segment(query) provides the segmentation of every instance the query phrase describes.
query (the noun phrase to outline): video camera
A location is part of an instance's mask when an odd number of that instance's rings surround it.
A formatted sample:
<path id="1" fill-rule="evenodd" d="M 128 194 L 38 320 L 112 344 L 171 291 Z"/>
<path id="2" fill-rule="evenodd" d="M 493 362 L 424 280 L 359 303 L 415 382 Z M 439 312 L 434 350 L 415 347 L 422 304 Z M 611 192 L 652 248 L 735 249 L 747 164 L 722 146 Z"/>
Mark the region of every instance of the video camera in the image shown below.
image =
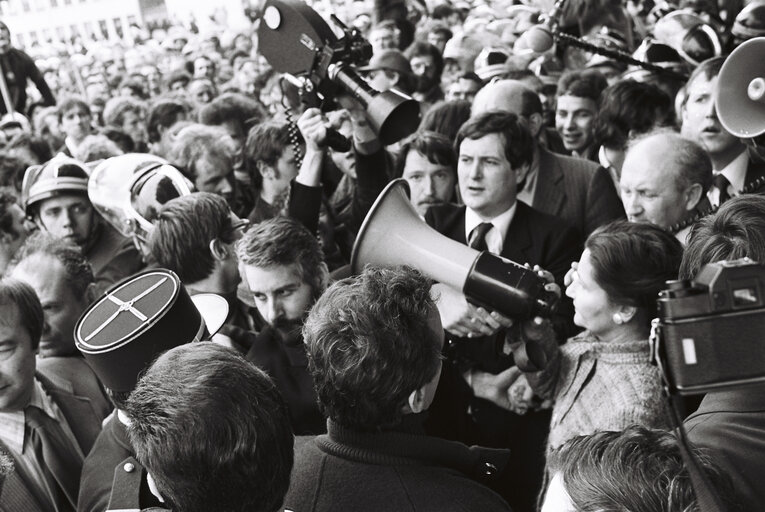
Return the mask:
<path id="1" fill-rule="evenodd" d="M 419 123 L 420 110 L 418 102 L 396 90 L 377 92 L 354 71 L 354 67 L 365 64 L 372 55 L 372 47 L 356 29 L 348 29 L 333 15 L 332 20 L 345 34 L 339 39 L 326 22 L 310 7 L 298 0 L 268 0 L 264 9 L 262 19 L 258 32 L 260 52 L 276 71 L 295 76 L 301 83 L 302 95 L 309 95 L 309 106 L 319 106 L 324 110 L 331 109 L 335 98 L 341 93 L 348 93 L 360 102 L 366 110 L 367 116 L 382 143 L 388 145 L 397 142 L 415 131 Z"/>
<path id="2" fill-rule="evenodd" d="M 668 281 L 668 288 L 660 293 L 658 301 L 659 318 L 654 320 L 651 336 L 651 343 L 654 360 L 659 366 L 670 392 L 687 395 L 743 386 L 765 381 L 765 265 L 744 258 L 707 264 L 693 281 Z"/>

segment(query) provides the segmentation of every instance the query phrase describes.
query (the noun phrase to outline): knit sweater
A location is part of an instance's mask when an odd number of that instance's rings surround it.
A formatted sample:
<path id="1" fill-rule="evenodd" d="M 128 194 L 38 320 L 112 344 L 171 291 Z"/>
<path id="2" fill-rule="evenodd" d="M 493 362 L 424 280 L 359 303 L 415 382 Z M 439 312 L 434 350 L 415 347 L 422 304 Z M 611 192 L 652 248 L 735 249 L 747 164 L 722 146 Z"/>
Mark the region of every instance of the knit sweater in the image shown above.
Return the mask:
<path id="1" fill-rule="evenodd" d="M 619 431 L 632 424 L 638 424 L 651 428 L 667 428 L 664 412 L 665 399 L 662 394 L 661 380 L 658 368 L 651 364 L 649 342 L 645 340 L 622 342 L 599 342 L 588 331 L 571 339 L 564 345 L 555 350 L 549 364 L 544 370 L 527 375 L 530 384 L 541 397 L 554 399 L 554 404 L 547 450 L 556 449 L 571 438 L 606 430 Z"/>

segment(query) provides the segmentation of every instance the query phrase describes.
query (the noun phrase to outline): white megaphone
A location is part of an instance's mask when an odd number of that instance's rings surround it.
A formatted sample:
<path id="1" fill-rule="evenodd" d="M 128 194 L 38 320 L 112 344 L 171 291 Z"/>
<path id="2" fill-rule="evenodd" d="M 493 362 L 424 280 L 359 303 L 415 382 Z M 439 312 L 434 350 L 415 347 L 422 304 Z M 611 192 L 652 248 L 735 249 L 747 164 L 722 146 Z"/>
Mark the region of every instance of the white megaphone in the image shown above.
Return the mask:
<path id="1" fill-rule="evenodd" d="M 552 10 L 545 16 L 543 22 L 530 28 L 520 36 L 521 46 L 529 49 L 536 53 L 544 53 L 548 51 L 553 47 L 555 40 L 554 36 L 558 29 L 559 19 L 563 6 L 566 0 L 557 0 L 554 5 Z"/>
<path id="2" fill-rule="evenodd" d="M 737 137 L 747 139 L 755 138 L 765 133 L 765 37 L 760 37 L 744 42 L 727 57 L 719 73 L 718 84 L 715 100 L 718 118 L 725 129 Z"/>
<path id="3" fill-rule="evenodd" d="M 366 217 L 355 241 L 351 261 L 351 271 L 358 275 L 366 264 L 384 267 L 411 266 L 431 279 L 462 291 L 470 302 L 510 317 L 527 318 L 535 315 L 549 316 L 551 312 L 550 294 L 544 290 L 545 281 L 534 272 L 516 263 L 486 251 L 480 252 L 440 234 L 422 221 L 411 204 L 409 198 L 409 186 L 403 178 L 393 181 L 383 190 Z"/>

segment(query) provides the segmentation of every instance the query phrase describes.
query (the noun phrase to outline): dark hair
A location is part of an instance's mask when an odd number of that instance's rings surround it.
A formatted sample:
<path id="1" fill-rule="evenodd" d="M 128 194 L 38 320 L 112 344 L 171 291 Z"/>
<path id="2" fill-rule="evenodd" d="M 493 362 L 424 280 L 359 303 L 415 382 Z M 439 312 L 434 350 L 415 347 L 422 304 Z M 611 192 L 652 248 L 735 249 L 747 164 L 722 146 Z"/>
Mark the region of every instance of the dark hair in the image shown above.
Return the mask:
<path id="1" fill-rule="evenodd" d="M 149 91 L 148 93 L 145 77 L 138 75 L 130 75 L 123 78 L 118 87 L 120 90 L 126 88 L 130 90 L 130 94 L 142 100 L 146 100 L 149 99 Z"/>
<path id="2" fill-rule="evenodd" d="M 234 242 L 231 219 L 231 211 L 225 199 L 217 194 L 202 192 L 196 192 L 189 195 L 174 198 L 163 205 L 158 214 L 149 242 L 151 253 L 159 265 L 175 272 L 184 284 L 191 284 L 208 277 L 214 268 L 215 261 L 209 249 L 210 242 L 217 238 L 227 243 Z"/>
<path id="3" fill-rule="evenodd" d="M 169 90 L 174 83 L 180 81 L 185 82 L 185 85 L 188 85 L 192 78 L 191 74 L 184 69 L 176 69 L 169 74 L 165 82 L 166 84 L 166 88 Z"/>
<path id="4" fill-rule="evenodd" d="M 741 195 L 726 201 L 715 214 L 702 218 L 692 227 L 680 269 L 680 279 L 693 279 L 705 264 L 725 260 L 748 257 L 757 262 L 765 262 L 765 197 L 758 195 Z"/>
<path id="5" fill-rule="evenodd" d="M 434 332 L 429 324 L 429 316 L 437 311 L 429 293 L 431 282 L 414 270 L 405 268 L 394 270 L 367 267 L 361 275 L 335 283 L 321 296 L 310 312 L 302 330 L 309 359 L 309 366 L 322 410 L 333 421 L 344 427 L 359 431 L 373 431 L 396 425 L 401 421 L 402 409 L 411 393 L 432 380 L 438 371 L 440 362 L 440 332 Z"/>
<path id="6" fill-rule="evenodd" d="M 415 57 L 421 57 L 428 56 L 432 57 L 436 72 L 436 76 L 441 76 L 444 65 L 443 57 L 437 47 L 429 43 L 422 41 L 414 41 L 405 51 L 406 58 L 410 61 Z"/>
<path id="7" fill-rule="evenodd" d="M 452 142 L 440 133 L 429 131 L 418 131 L 404 141 L 399 154 L 395 176 L 400 177 L 403 175 L 407 156 L 410 151 L 415 151 L 426 157 L 431 163 L 446 166 L 456 175 L 457 163 L 457 159 Z"/>
<path id="8" fill-rule="evenodd" d="M 261 161 L 270 166 L 274 166 L 284 151 L 290 143 L 289 124 L 285 122 L 271 120 L 255 125 L 249 130 L 244 147 L 244 157 L 245 167 L 252 178 L 255 188 L 259 188 L 263 181 L 257 166 L 257 162 Z"/>
<path id="9" fill-rule="evenodd" d="M 23 132 L 15 135 L 6 145 L 4 149 L 12 153 L 14 149 L 21 148 L 26 148 L 37 158 L 37 162 L 30 162 L 33 164 L 39 164 L 49 161 L 53 156 L 51 149 L 47 142 L 42 137 Z"/>
<path id="10" fill-rule="evenodd" d="M 39 299 L 34 290 L 30 285 L 25 282 L 8 277 L 0 279 L 0 305 L 16 305 L 18 309 L 20 322 L 29 335 L 31 340 L 33 351 L 38 348 L 44 325 L 44 320 L 43 311 Z"/>
<path id="11" fill-rule="evenodd" d="M 622 221 L 614 221 L 595 230 L 585 242 L 585 249 L 589 249 L 593 270 L 593 278 L 615 304 L 638 307 L 643 313 L 649 314 L 655 310 L 658 292 L 665 288 L 666 280 L 676 280 L 683 252 L 682 245 L 670 232 L 651 224 Z"/>
<path id="12" fill-rule="evenodd" d="M 161 495 L 175 512 L 207 512 L 211 510 L 222 512 L 271 512 L 279 509 L 288 488 L 293 461 L 293 439 L 287 406 L 270 378 L 261 370 L 230 349 L 208 342 L 199 342 L 176 347 L 162 354 L 140 380 L 128 400 L 126 411 L 131 420 L 128 432 L 137 459 L 151 474 Z"/>
<path id="13" fill-rule="evenodd" d="M 179 99 L 171 98 L 162 98 L 153 103 L 150 107 L 147 123 L 148 140 L 151 142 L 156 142 L 160 140 L 160 128 L 166 129 L 170 127 L 183 117 L 188 115 L 191 110 L 190 105 L 186 102 Z"/>
<path id="14" fill-rule="evenodd" d="M 672 113 L 672 101 L 665 91 L 654 85 L 630 80 L 624 80 L 611 85 L 603 91 L 597 117 L 595 123 L 595 139 L 598 145 L 602 145 L 608 148 L 619 149 L 625 148 L 631 132 L 635 134 L 645 133 L 657 126 L 664 125 Z"/>
<path id="15" fill-rule="evenodd" d="M 57 111 L 58 119 L 60 123 L 65 114 L 72 110 L 77 109 L 85 111 L 88 115 L 92 115 L 90 107 L 84 99 L 75 96 L 71 96 L 61 100 L 58 104 Z"/>
<path id="16" fill-rule="evenodd" d="M 261 122 L 265 115 L 263 108 L 258 101 L 243 94 L 231 92 L 220 95 L 207 104 L 202 107 L 199 113 L 199 120 L 202 124 L 209 125 L 221 125 L 229 121 L 233 121 L 239 125 L 242 130 L 242 134 L 247 134 L 251 127 Z"/>
<path id="17" fill-rule="evenodd" d="M 327 267 L 323 260 L 323 254 L 318 241 L 305 227 L 296 220 L 286 217 L 275 217 L 253 225 L 237 243 L 237 255 L 240 265 L 247 265 L 257 267 L 264 267 L 297 265 L 304 282 L 310 285 L 316 298 L 326 289 L 328 278 Z"/>
<path id="18" fill-rule="evenodd" d="M 450 141 L 454 141 L 461 126 L 470 118 L 471 110 L 471 105 L 470 101 L 464 100 L 444 101 L 442 100 L 432 105 L 425 114 L 422 119 L 418 130 L 438 132 L 446 136 Z"/>
<path id="19" fill-rule="evenodd" d="M 557 96 L 567 95 L 589 99 L 593 101 L 597 104 L 602 92 L 608 87 L 608 83 L 604 75 L 600 71 L 589 69 L 591 70 L 575 70 L 564 73 L 558 81 Z"/>
<path id="20" fill-rule="evenodd" d="M 0 234 L 9 234 L 15 241 L 23 234 L 16 231 L 14 227 L 14 215 L 9 211 L 11 207 L 15 205 L 20 207 L 17 194 L 9 188 L 5 187 L 0 187 Z"/>
<path id="21" fill-rule="evenodd" d="M 455 152 L 459 155 L 460 147 L 464 139 L 476 140 L 490 134 L 496 133 L 500 135 L 504 143 L 505 156 L 514 170 L 532 162 L 534 149 L 534 141 L 527 125 L 519 116 L 513 113 L 501 111 L 489 111 L 478 115 L 468 120 L 458 132 L 455 143 Z"/>
<path id="22" fill-rule="evenodd" d="M 600 432 L 571 439 L 549 457 L 548 466 L 552 474 L 560 473 L 563 485 L 577 511 L 585 512 L 619 512 L 627 510 L 646 512 L 689 512 L 698 510 L 696 495 L 681 454 L 677 440 L 673 434 L 662 430 L 654 430 L 637 425 L 626 428 L 623 432 Z M 691 450 L 724 503 L 732 507 L 724 510 L 736 510 L 732 484 L 729 477 L 709 458 L 696 448 Z"/>
<path id="23" fill-rule="evenodd" d="M 71 290 L 74 297 L 81 300 L 85 300 L 89 288 L 95 281 L 92 266 L 79 247 L 62 239 L 57 238 L 45 232 L 37 232 L 27 238 L 24 244 L 15 256 L 16 266 L 23 264 L 25 260 L 37 256 L 47 256 L 60 262 L 64 269 L 66 283 Z"/>
<path id="24" fill-rule="evenodd" d="M 117 147 L 125 153 L 132 153 L 135 149 L 135 143 L 131 137 L 126 132 L 120 128 L 112 126 L 106 126 L 98 129 L 98 134 L 103 135 L 117 145 Z"/>
<path id="25" fill-rule="evenodd" d="M 32 162 L 27 162 L 23 159 L 17 156 L 4 152 L 0 152 L 0 186 L 12 188 L 20 193 L 24 175 L 28 166 L 32 165 Z"/>

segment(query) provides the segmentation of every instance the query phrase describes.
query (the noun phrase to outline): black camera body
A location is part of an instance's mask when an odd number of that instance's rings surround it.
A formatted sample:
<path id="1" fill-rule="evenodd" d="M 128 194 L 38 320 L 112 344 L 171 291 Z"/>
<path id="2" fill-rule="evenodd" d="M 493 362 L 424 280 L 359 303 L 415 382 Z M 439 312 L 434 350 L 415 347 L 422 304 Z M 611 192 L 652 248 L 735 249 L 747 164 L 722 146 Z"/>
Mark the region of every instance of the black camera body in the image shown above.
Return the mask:
<path id="1" fill-rule="evenodd" d="M 711 263 L 703 267 L 694 281 L 668 281 L 668 288 L 660 293 L 658 301 L 659 318 L 655 320 L 651 340 L 655 361 L 660 365 L 670 390 L 685 395 L 743 386 L 765 381 L 765 266 L 743 257 L 743 259 Z"/>

